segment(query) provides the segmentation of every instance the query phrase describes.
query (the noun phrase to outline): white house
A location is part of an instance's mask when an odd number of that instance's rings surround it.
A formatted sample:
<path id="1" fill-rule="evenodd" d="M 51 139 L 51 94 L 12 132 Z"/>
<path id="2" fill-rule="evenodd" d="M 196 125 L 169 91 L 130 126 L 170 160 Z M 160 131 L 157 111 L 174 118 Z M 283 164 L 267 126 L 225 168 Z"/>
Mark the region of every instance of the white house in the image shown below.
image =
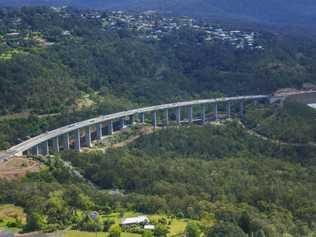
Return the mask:
<path id="1" fill-rule="evenodd" d="M 144 225 L 150 222 L 148 217 L 146 216 L 137 216 L 139 217 L 135 217 L 127 218 L 123 219 L 121 223 L 123 227 L 124 226 L 138 224 L 144 224 Z"/>

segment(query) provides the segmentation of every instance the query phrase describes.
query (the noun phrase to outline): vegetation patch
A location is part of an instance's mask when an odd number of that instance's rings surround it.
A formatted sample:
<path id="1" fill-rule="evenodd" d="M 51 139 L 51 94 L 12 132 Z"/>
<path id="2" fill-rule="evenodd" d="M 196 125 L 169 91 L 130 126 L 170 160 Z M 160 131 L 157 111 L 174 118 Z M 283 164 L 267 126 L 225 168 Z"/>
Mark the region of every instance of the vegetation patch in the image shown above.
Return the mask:
<path id="1" fill-rule="evenodd" d="M 4 205 L 0 205 L 0 229 L 15 228 L 21 228 L 26 222 L 26 214 L 23 209 L 14 205 L 8 204 L 2 204 Z"/>
<path id="2" fill-rule="evenodd" d="M 17 55 L 26 54 L 28 53 L 23 50 L 19 49 L 11 49 L 9 50 L 8 50 L 4 52 L 0 53 L 0 60 L 10 60 Z"/>
<path id="3" fill-rule="evenodd" d="M 272 105 L 258 108 L 252 107 L 247 110 L 245 121 L 248 126 L 253 129 L 257 132 L 272 139 L 279 140 L 285 142 L 302 144 L 315 143 L 316 141 L 316 126 L 315 122 L 316 116 L 316 110 L 307 106 L 307 105 L 287 100 L 286 100 L 283 106 L 274 106 Z"/>

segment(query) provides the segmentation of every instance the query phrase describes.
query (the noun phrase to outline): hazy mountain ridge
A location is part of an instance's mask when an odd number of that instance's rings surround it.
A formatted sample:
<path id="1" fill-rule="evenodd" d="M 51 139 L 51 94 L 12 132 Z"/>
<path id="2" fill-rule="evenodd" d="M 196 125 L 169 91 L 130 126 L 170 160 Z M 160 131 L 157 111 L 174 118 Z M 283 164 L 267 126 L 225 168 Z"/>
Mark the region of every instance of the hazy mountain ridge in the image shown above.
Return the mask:
<path id="1" fill-rule="evenodd" d="M 16 0 L 3 0 L 0 6 L 4 6 L 8 5 L 12 6 L 35 5 L 69 5 L 86 8 L 109 9 L 116 9 L 143 10 L 152 9 L 184 15 L 190 15 L 204 17 L 224 16 L 225 17 L 251 19 L 255 21 L 272 23 L 293 24 L 297 25 L 304 24 L 313 24 L 316 20 L 316 2 L 309 0 L 293 0 L 289 1 L 281 0 L 270 0 L 262 1 L 258 0 L 254 1 L 250 0 L 241 0 L 237 1 L 231 0 L 224 0 L 220 1 L 212 0 L 188 0 L 184 1 L 176 0 L 116 0 L 106 0 L 108 1 L 96 0 L 87 1 L 81 0 L 24 0 L 20 1 Z"/>

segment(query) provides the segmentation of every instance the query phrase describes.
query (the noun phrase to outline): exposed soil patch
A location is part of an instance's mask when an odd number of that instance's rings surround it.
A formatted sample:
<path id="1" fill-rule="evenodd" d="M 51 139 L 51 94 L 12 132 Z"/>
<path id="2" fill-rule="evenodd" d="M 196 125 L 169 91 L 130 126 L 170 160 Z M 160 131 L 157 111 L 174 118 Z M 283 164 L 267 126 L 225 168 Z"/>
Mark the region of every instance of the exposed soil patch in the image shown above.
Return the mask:
<path id="1" fill-rule="evenodd" d="M 133 142 L 139 138 L 144 135 L 146 135 L 150 134 L 154 132 L 154 129 L 151 127 L 142 127 L 137 135 L 132 136 L 128 138 L 128 139 L 118 143 L 112 145 L 112 148 L 115 149 L 123 147 Z"/>
<path id="2" fill-rule="evenodd" d="M 5 161 L 0 161 L 0 179 L 6 179 L 10 180 L 17 179 L 21 177 L 24 177 L 27 173 L 32 172 L 37 172 L 41 169 L 42 165 L 37 161 L 28 158 L 20 157 L 15 157 Z"/>

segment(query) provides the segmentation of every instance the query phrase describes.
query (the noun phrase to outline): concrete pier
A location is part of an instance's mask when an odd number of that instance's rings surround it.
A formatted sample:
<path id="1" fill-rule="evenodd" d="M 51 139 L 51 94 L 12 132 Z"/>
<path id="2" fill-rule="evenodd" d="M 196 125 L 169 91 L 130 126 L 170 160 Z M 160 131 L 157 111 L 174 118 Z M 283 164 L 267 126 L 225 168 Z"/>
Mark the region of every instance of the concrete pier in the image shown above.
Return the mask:
<path id="1" fill-rule="evenodd" d="M 108 125 L 108 135 L 112 135 L 114 130 L 113 127 L 113 121 L 111 120 L 109 121 L 107 127 Z"/>
<path id="2" fill-rule="evenodd" d="M 140 120 L 141 124 L 145 124 L 145 113 L 140 113 L 139 117 L 140 115 Z"/>
<path id="3" fill-rule="evenodd" d="M 215 103 L 214 106 L 214 111 L 215 119 L 217 122 L 218 118 L 218 103 Z"/>
<path id="4" fill-rule="evenodd" d="M 240 116 L 243 117 L 244 115 L 244 101 L 240 101 Z"/>
<path id="5" fill-rule="evenodd" d="M 152 124 L 153 128 L 157 128 L 157 113 L 158 112 L 154 111 L 152 113 Z"/>
<path id="6" fill-rule="evenodd" d="M 63 135 L 63 146 L 64 150 L 69 150 L 70 149 L 69 134 L 67 133 Z"/>
<path id="7" fill-rule="evenodd" d="M 206 122 L 206 104 L 202 104 L 202 110 L 201 115 L 202 123 L 205 124 Z"/>
<path id="8" fill-rule="evenodd" d="M 90 126 L 86 128 L 85 135 L 85 145 L 88 147 L 92 147 L 91 136 L 91 128 Z"/>
<path id="9" fill-rule="evenodd" d="M 125 128 L 125 118 L 120 118 L 120 127 L 121 129 Z"/>
<path id="10" fill-rule="evenodd" d="M 227 117 L 230 118 L 231 118 L 231 103 L 229 102 L 228 101 L 226 105 L 227 113 Z"/>
<path id="11" fill-rule="evenodd" d="M 130 125 L 134 125 L 135 123 L 135 116 L 134 115 L 130 115 L 129 118 Z"/>
<path id="12" fill-rule="evenodd" d="M 75 151 L 81 152 L 80 151 L 81 149 L 81 145 L 80 136 L 81 138 L 80 133 L 80 129 L 76 129 L 78 130 L 75 130 L 75 135 L 74 133 L 75 137 Z"/>
<path id="13" fill-rule="evenodd" d="M 189 123 L 192 123 L 193 121 L 193 106 L 189 106 L 188 109 L 188 119 Z"/>
<path id="14" fill-rule="evenodd" d="M 46 141 L 42 143 L 41 147 L 42 149 L 41 148 L 41 153 L 44 157 L 45 156 L 49 155 L 49 145 L 48 141 Z"/>
<path id="15" fill-rule="evenodd" d="M 167 108 L 164 112 L 164 126 L 168 126 L 169 124 L 169 111 Z"/>
<path id="16" fill-rule="evenodd" d="M 102 132 L 102 123 L 98 123 L 97 125 L 96 123 L 96 136 L 97 140 L 101 140 L 103 135 Z"/>
<path id="17" fill-rule="evenodd" d="M 40 155 L 40 152 L 39 145 L 37 145 L 33 147 L 27 152 L 31 153 L 27 155 L 38 156 Z"/>
<path id="18" fill-rule="evenodd" d="M 182 108 L 178 107 L 176 109 L 176 122 L 179 126 L 181 123 L 181 109 Z"/>
<path id="19" fill-rule="evenodd" d="M 60 151 L 59 141 L 59 137 L 58 136 L 56 137 L 52 140 L 53 144 L 53 150 L 56 154 L 57 153 Z"/>

